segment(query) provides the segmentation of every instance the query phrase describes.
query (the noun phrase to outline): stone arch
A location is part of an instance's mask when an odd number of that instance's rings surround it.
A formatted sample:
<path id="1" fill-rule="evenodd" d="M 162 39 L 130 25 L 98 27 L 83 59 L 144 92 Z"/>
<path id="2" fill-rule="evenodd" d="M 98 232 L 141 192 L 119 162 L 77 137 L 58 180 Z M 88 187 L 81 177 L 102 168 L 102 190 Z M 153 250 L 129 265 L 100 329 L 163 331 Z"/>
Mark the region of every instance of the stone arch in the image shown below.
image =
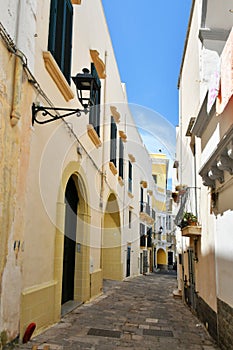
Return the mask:
<path id="1" fill-rule="evenodd" d="M 59 320 L 61 315 L 62 280 L 63 270 L 64 243 L 65 221 L 66 214 L 65 193 L 69 179 L 72 179 L 76 187 L 78 199 L 76 232 L 75 253 L 74 282 L 74 301 L 80 302 L 84 302 L 88 300 L 90 296 L 89 271 L 90 253 L 90 230 L 89 226 L 90 220 L 89 196 L 87 184 L 85 180 L 85 175 L 80 166 L 77 165 L 77 162 L 71 162 L 65 169 L 62 175 L 62 180 L 58 195 L 57 210 L 57 223 L 55 241 L 54 268 L 54 278 L 57 282 L 55 300 L 55 320 Z"/>
<path id="2" fill-rule="evenodd" d="M 103 278 L 106 279 L 118 280 L 122 280 L 123 276 L 123 265 L 121 259 L 121 238 L 120 215 L 118 202 L 115 194 L 111 193 L 108 198 L 104 214 L 103 222 L 102 251 L 102 262 Z"/>
<path id="3" fill-rule="evenodd" d="M 166 252 L 163 248 L 159 248 L 157 252 L 157 266 L 160 268 L 166 268 L 167 264 L 167 259 Z"/>

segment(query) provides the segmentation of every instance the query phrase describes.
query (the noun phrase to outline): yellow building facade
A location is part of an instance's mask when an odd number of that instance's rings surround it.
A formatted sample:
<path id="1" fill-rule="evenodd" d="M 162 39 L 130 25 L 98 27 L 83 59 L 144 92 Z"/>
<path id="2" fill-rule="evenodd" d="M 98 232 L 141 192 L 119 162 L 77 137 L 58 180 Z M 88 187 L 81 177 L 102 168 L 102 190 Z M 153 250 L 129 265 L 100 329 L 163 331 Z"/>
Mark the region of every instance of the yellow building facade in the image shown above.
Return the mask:
<path id="1" fill-rule="evenodd" d="M 140 274 L 140 242 L 140 190 L 144 182 L 148 183 L 148 193 L 152 201 L 152 182 L 150 158 L 142 143 L 127 103 L 125 86 L 121 82 L 102 6 L 100 0 L 44 1 L 5 2 L 0 17 L 1 72 L 0 79 L 0 127 L 2 160 L 0 168 L 1 175 L 0 212 L 1 227 L 0 264 L 0 344 L 4 345 L 18 336 L 22 339 L 29 324 L 36 323 L 35 335 L 59 321 L 66 306 L 72 308 L 100 295 L 103 290 L 103 278 L 119 280 Z M 87 113 L 78 113 L 58 119 L 65 111 L 56 111 L 55 107 L 74 109 L 84 109 L 76 95 L 76 87 L 72 78 L 84 68 L 88 68 L 98 86 L 94 107 Z M 56 16 L 61 10 L 67 21 L 61 24 Z M 48 107 L 47 113 L 40 112 L 39 107 Z"/>

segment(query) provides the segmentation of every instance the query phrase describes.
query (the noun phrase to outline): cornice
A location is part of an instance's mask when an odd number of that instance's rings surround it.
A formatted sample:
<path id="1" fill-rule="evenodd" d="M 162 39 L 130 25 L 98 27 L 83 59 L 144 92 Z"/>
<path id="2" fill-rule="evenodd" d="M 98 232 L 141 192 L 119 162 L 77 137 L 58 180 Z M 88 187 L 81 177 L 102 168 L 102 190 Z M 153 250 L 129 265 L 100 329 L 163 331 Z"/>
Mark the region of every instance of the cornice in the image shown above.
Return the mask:
<path id="1" fill-rule="evenodd" d="M 220 28 L 200 28 L 199 33 L 199 37 L 202 43 L 206 40 L 225 41 L 226 41 L 229 35 L 230 31 L 231 30 L 227 30 Z"/>
<path id="2" fill-rule="evenodd" d="M 90 54 L 96 69 L 99 77 L 101 79 L 105 79 L 106 77 L 105 69 L 105 65 L 103 61 L 99 56 L 99 52 L 96 50 L 94 50 L 90 49 Z"/>
<path id="3" fill-rule="evenodd" d="M 196 119 L 191 131 L 192 133 L 193 134 L 198 137 L 201 137 L 203 133 L 206 129 L 212 117 L 215 115 L 216 111 L 216 106 L 215 102 L 209 113 L 208 115 L 207 110 L 208 94 L 208 90 L 203 101 L 200 107 L 199 112 Z"/>
<path id="4" fill-rule="evenodd" d="M 123 142 L 126 142 L 127 140 L 127 136 L 124 131 L 120 130 L 119 133 L 119 135 Z"/>
<path id="5" fill-rule="evenodd" d="M 231 176 L 233 173 L 233 124 L 224 136 L 216 146 L 216 148 L 207 161 L 200 170 L 199 173 L 202 178 L 204 185 L 209 187 L 216 188 L 216 180 L 221 184 L 223 184 L 225 180 L 224 177 L 224 171 L 229 172 Z"/>
<path id="6" fill-rule="evenodd" d="M 115 123 L 119 123 L 120 121 L 120 114 L 117 110 L 117 107 L 113 106 L 110 106 L 110 110 L 115 122 Z"/>

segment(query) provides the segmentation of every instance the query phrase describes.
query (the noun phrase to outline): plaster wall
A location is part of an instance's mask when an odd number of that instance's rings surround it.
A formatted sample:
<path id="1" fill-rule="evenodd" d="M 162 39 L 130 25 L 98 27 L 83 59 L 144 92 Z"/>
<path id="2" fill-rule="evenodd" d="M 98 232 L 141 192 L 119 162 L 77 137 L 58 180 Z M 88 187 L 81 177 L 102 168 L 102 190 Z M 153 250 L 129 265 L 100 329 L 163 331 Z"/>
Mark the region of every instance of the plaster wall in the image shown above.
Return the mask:
<path id="1" fill-rule="evenodd" d="M 231 237 L 232 217 L 232 211 L 228 210 L 222 215 L 218 215 L 216 225 L 216 255 L 217 277 L 217 292 L 218 298 L 225 302 L 230 306 L 233 307 L 233 298 L 232 294 L 233 282 L 232 259 L 233 253 L 233 246 Z M 229 191 L 228 194 L 229 197 Z"/>
<path id="2" fill-rule="evenodd" d="M 193 15 L 193 17 L 190 28 L 189 37 L 187 44 L 184 61 L 180 78 L 179 95 L 179 120 L 178 141 L 179 143 L 177 157 L 179 158 L 180 166 L 179 177 L 180 183 L 189 186 L 194 186 L 194 179 L 193 174 L 191 171 L 193 164 L 193 159 L 190 147 L 190 138 L 185 136 L 188 126 L 190 118 L 197 115 L 200 102 L 200 88 L 202 83 L 200 79 L 201 70 L 199 56 L 200 58 L 200 44 L 197 39 L 200 22 L 200 16 L 198 2 L 196 0 Z"/>

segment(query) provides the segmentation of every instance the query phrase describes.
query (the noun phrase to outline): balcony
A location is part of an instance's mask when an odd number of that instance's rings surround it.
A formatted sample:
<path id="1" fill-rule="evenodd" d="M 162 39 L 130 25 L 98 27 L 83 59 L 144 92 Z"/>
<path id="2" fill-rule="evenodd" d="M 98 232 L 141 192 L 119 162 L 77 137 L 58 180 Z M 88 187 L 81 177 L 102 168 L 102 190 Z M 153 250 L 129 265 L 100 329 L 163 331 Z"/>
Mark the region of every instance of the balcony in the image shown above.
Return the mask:
<path id="1" fill-rule="evenodd" d="M 145 202 L 140 202 L 140 219 L 145 222 L 149 225 L 152 225 L 154 223 L 155 219 L 155 211 L 152 209 L 151 208 L 149 204 Z"/>
<path id="2" fill-rule="evenodd" d="M 196 239 L 196 238 L 201 237 L 201 226 L 197 225 L 195 226 L 187 226 L 181 229 L 182 235 L 184 237 L 188 237 Z"/>

